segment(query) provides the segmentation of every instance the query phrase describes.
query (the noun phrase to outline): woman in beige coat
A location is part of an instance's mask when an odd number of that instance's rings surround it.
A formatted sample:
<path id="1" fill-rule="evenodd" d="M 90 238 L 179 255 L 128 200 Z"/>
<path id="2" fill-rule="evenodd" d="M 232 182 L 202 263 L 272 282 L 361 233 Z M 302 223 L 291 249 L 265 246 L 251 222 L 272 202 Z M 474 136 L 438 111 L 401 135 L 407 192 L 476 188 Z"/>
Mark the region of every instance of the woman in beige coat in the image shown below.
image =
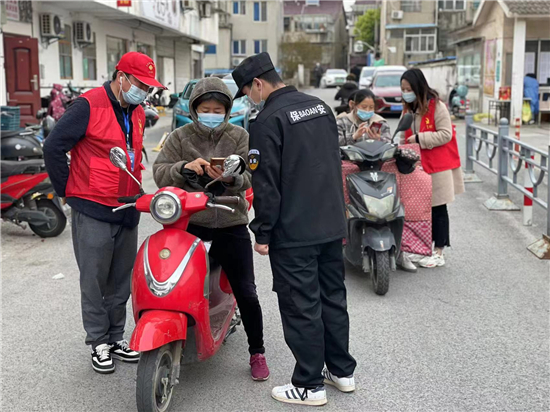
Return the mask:
<path id="1" fill-rule="evenodd" d="M 423 267 L 436 267 L 445 265 L 443 253 L 445 247 L 450 246 L 449 225 L 449 219 L 447 205 L 453 201 L 456 195 L 464 192 L 464 184 L 460 167 L 460 159 L 449 112 L 435 90 L 430 88 L 421 70 L 417 69 L 411 69 L 404 73 L 401 79 L 401 86 L 405 112 L 413 113 L 414 117 L 412 128 L 402 135 L 401 143 L 418 143 L 421 148 L 422 164 L 426 172 L 432 176 L 432 236 L 435 248 L 433 255 L 429 257 L 411 256 L 411 260 Z"/>

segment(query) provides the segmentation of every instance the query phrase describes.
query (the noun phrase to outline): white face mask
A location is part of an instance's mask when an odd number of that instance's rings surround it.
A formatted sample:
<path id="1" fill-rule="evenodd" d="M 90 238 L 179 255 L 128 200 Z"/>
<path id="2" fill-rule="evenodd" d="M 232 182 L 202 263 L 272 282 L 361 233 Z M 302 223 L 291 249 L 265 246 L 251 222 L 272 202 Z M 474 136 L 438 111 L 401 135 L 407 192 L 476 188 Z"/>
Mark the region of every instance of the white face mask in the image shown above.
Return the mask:
<path id="1" fill-rule="evenodd" d="M 248 95 L 247 94 L 247 98 L 251 106 L 257 110 L 260 111 L 262 110 L 265 104 L 265 102 L 262 98 L 262 92 L 260 89 L 260 101 L 257 103 L 252 99 L 251 94 L 252 96 L 252 91 L 254 87 L 254 83 L 253 83 L 250 89 L 250 91 Z"/>

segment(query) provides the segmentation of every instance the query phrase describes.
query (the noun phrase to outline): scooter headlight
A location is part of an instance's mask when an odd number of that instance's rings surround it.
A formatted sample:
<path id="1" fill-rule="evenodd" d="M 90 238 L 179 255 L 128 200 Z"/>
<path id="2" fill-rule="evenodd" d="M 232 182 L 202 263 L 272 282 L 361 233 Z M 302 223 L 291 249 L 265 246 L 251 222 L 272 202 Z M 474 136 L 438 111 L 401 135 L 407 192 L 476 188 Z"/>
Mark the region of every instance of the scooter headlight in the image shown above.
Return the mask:
<path id="1" fill-rule="evenodd" d="M 364 201 L 370 214 L 379 218 L 382 219 L 386 217 L 392 213 L 395 200 L 395 195 L 392 194 L 381 199 L 378 199 L 367 195 L 363 195 Z"/>
<path id="2" fill-rule="evenodd" d="M 154 196 L 150 206 L 150 210 L 153 217 L 156 221 L 164 225 L 169 225 L 174 223 L 181 217 L 182 209 L 180 200 L 174 193 L 163 191 Z"/>

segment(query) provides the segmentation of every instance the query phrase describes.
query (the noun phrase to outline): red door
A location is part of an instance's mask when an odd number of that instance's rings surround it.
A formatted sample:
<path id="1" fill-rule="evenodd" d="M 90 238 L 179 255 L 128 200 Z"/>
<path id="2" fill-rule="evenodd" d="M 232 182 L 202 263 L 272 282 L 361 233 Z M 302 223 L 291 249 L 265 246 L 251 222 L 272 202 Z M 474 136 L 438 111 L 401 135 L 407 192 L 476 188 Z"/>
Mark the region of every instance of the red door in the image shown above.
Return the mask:
<path id="1" fill-rule="evenodd" d="M 4 46 L 7 92 L 8 93 L 7 100 L 9 106 L 20 106 L 21 126 L 23 126 L 27 123 L 37 123 L 36 114 L 41 106 L 39 76 L 38 41 L 36 38 L 24 37 L 13 37 L 5 34 L 4 39 Z"/>

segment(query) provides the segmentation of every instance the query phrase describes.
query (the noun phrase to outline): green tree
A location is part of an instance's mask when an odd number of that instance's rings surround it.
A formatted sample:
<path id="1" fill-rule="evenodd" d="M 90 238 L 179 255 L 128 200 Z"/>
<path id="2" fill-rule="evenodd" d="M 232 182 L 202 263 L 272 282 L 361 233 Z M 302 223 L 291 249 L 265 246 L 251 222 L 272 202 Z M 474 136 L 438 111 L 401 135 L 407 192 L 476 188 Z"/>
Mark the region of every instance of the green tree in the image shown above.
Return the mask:
<path id="1" fill-rule="evenodd" d="M 375 30 L 380 24 L 380 9 L 371 9 L 366 12 L 360 17 L 358 19 L 355 25 L 355 35 L 357 39 L 365 42 L 373 46 L 376 39 Z"/>

